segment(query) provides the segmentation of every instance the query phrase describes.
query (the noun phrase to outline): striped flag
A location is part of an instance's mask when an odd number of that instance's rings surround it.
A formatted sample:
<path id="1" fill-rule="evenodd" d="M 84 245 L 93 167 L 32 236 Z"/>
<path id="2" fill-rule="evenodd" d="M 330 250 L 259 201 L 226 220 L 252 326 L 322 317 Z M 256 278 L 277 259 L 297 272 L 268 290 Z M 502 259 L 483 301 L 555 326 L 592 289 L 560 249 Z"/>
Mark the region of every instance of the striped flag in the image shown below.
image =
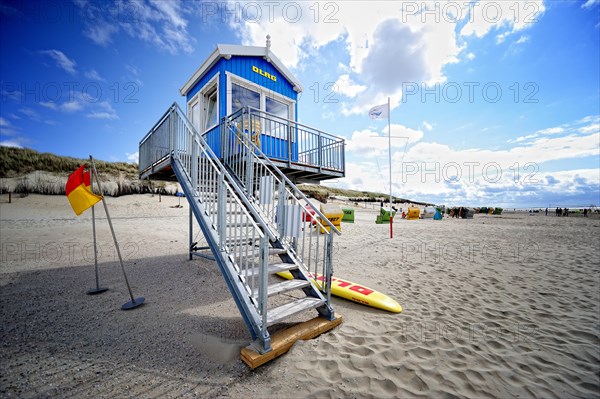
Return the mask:
<path id="1" fill-rule="evenodd" d="M 86 210 L 94 205 L 102 199 L 102 197 L 93 193 L 90 186 L 91 182 L 90 176 L 90 172 L 84 172 L 84 164 L 68 177 L 65 189 L 68 199 L 73 209 L 77 216 L 81 215 Z"/>

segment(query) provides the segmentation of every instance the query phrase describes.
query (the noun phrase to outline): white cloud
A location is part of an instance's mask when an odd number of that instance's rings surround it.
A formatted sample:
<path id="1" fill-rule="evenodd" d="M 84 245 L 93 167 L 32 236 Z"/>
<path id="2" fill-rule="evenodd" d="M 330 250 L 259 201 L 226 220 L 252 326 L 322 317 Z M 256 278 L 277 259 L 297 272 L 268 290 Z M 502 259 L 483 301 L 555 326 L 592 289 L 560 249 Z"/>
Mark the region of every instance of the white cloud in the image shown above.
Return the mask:
<path id="1" fill-rule="evenodd" d="M 132 163 L 139 163 L 139 152 L 135 151 L 137 152 L 131 153 L 126 153 L 127 160 Z"/>
<path id="2" fill-rule="evenodd" d="M 0 142 L 0 146 L 9 147 L 19 148 L 23 148 L 21 144 L 17 141 L 13 140 L 3 140 L 1 141 Z"/>
<path id="3" fill-rule="evenodd" d="M 423 126 L 426 130 L 430 131 L 434 128 L 433 127 L 429 122 L 425 121 L 424 120 L 422 124 Z"/>
<path id="4" fill-rule="evenodd" d="M 18 110 L 20 113 L 26 116 L 30 119 L 37 122 L 41 121 L 41 115 L 36 111 L 31 108 L 27 107 Z"/>
<path id="5" fill-rule="evenodd" d="M 290 68 L 301 68 L 303 59 L 309 55 L 318 56 L 318 52 L 325 46 L 336 42 L 344 43 L 348 57 L 347 65 L 337 65 L 340 72 L 339 82 L 351 82 L 346 93 L 350 100 L 342 104 L 342 115 L 363 114 L 373 105 L 392 98 L 392 108 L 397 107 L 401 100 L 403 82 L 423 83 L 428 85 L 445 82 L 444 67 L 460 61 L 459 55 L 466 47 L 465 36 L 482 37 L 492 31 L 503 40 L 507 35 L 523 31 L 535 24 L 545 10 L 542 0 L 537 0 L 515 5 L 511 2 L 486 1 L 477 3 L 403 2 L 373 1 L 366 8 L 362 2 L 339 2 L 321 3 L 301 2 L 277 2 L 271 14 L 264 9 L 262 17 L 257 20 L 230 20 L 230 25 L 235 28 L 243 44 L 264 46 L 266 34 L 272 35 L 272 50 Z M 292 23 L 282 11 L 287 7 L 295 10 L 300 8 L 302 17 Z M 325 16 L 335 19 L 335 23 L 324 23 Z M 523 34 L 516 42 L 523 43 L 529 38 Z M 471 60 L 475 58 L 474 53 L 467 53 L 464 58 Z M 229 2 L 232 8 L 237 3 Z"/>
<path id="6" fill-rule="evenodd" d="M 96 70 L 92 69 L 85 73 L 85 77 L 86 77 L 89 79 L 97 81 L 104 81 L 105 79 L 101 77 L 99 73 Z"/>
<path id="7" fill-rule="evenodd" d="M 1 97 L 2 101 L 3 102 L 9 99 L 13 101 L 18 103 L 22 101 L 22 92 L 18 90 L 14 89 L 10 90 L 2 89 L 1 93 Z M 8 86 L 8 84 L 5 85 Z"/>
<path id="8" fill-rule="evenodd" d="M 40 51 L 41 54 L 47 55 L 51 57 L 55 61 L 57 66 L 60 68 L 73 75 L 76 73 L 76 62 L 70 59 L 62 52 L 58 50 L 54 49 Z"/>
<path id="9" fill-rule="evenodd" d="M 366 86 L 361 85 L 357 84 L 350 78 L 348 74 L 345 74 L 340 76 L 334 84 L 337 90 L 344 95 L 350 98 L 356 97 L 360 93 L 366 89 Z"/>
<path id="10" fill-rule="evenodd" d="M 184 16 L 188 14 L 194 14 L 198 5 L 193 2 L 152 0 L 148 1 L 136 1 L 126 5 L 116 4 L 123 12 L 118 15 L 111 13 L 103 12 L 102 5 L 82 1 L 77 3 L 82 8 L 82 12 L 86 15 L 93 15 L 97 18 L 85 18 L 86 24 L 83 33 L 95 43 L 105 47 L 112 43 L 115 35 L 122 31 L 133 38 L 158 46 L 162 50 L 174 54 L 181 52 L 192 53 L 195 40 L 187 31 L 188 21 Z"/>
<path id="11" fill-rule="evenodd" d="M 398 125 L 392 126 L 392 136 L 413 134 L 405 154 L 402 140 L 392 141 L 392 178 L 394 195 L 430 202 L 479 205 L 486 205 L 492 202 L 518 203 L 526 200 L 532 203 L 546 204 L 558 201 L 575 201 L 579 198 L 597 202 L 600 169 L 550 172 L 544 169 L 548 162 L 600 156 L 600 132 L 597 116 L 590 116 L 574 122 L 540 130 L 512 141 L 510 148 L 493 150 L 477 148 L 455 149 L 451 145 L 423 141 L 423 132 Z M 347 142 L 348 156 L 346 178 L 338 180 L 338 186 L 355 189 L 385 192 L 388 178 L 387 142 L 386 128 L 380 133 L 368 129 L 355 132 Z"/>
<path id="12" fill-rule="evenodd" d="M 52 110 L 65 112 L 70 113 L 74 112 L 79 111 L 85 108 L 85 102 L 80 99 L 72 99 L 74 100 L 64 102 L 60 104 L 55 102 L 50 101 L 40 102 L 39 104 L 44 107 Z"/>
<path id="13" fill-rule="evenodd" d="M 590 115 L 580 119 L 575 123 L 583 123 L 596 122 L 596 123 L 600 122 L 600 115 Z"/>
<path id="14" fill-rule="evenodd" d="M 351 138 L 346 141 L 346 148 L 349 155 L 357 155 L 371 157 L 381 157 L 388 154 L 389 144 L 388 131 L 388 127 L 386 126 L 381 130 L 381 134 L 369 129 L 353 132 Z M 421 130 L 415 130 L 399 124 L 391 124 L 392 134 L 391 146 L 392 151 L 399 151 L 403 153 L 407 145 L 415 143 L 422 139 L 424 135 Z"/>
<path id="15" fill-rule="evenodd" d="M 60 108 L 67 112 L 75 112 L 80 110 L 84 108 L 84 106 L 82 102 L 76 100 L 70 101 L 63 103 Z"/>
<path id="16" fill-rule="evenodd" d="M 531 37 L 527 35 L 523 35 L 514 43 L 517 44 L 523 44 L 529 42 L 530 38 Z"/>
<path id="17" fill-rule="evenodd" d="M 112 41 L 112 35 L 118 32 L 118 26 L 102 21 L 97 21 L 95 24 L 89 23 L 86 27 L 84 31 L 85 36 L 89 38 L 95 43 L 104 47 L 108 46 Z"/>
<path id="18" fill-rule="evenodd" d="M 0 134 L 6 136 L 13 136 L 17 135 L 19 129 L 17 127 L 13 126 L 11 122 L 8 120 L 2 117 L 0 117 Z"/>
<path id="19" fill-rule="evenodd" d="M 60 103 L 48 101 L 38 103 L 42 106 L 51 110 L 71 114 L 82 112 L 87 112 L 86 117 L 93 119 L 107 119 L 111 120 L 120 119 L 116 111 L 108 101 L 94 102 L 87 99 L 80 93 L 76 92 L 72 100 Z M 32 114 L 35 113 L 39 119 L 39 114 L 29 108 L 28 112 Z M 55 124 L 53 121 L 46 121 L 46 123 Z M 24 114 L 23 110 L 20 111 Z"/>
<path id="20" fill-rule="evenodd" d="M 117 113 L 109 102 L 104 101 L 97 104 L 97 107 L 87 114 L 87 118 L 98 119 L 105 119 L 112 120 L 119 119 Z"/>
<path id="21" fill-rule="evenodd" d="M 511 139 L 506 142 L 510 143 L 517 143 L 527 141 L 541 136 L 556 135 L 563 133 L 566 135 L 570 135 L 596 133 L 600 130 L 600 118 L 597 116 L 588 116 L 578 120 L 570 124 L 563 124 L 559 126 L 542 129 L 531 134 L 518 137 L 515 139 Z M 584 124 L 584 126 L 578 126 Z"/>
<path id="22" fill-rule="evenodd" d="M 585 134 L 596 132 L 596 133 L 600 131 L 600 124 L 596 123 L 592 123 L 592 124 L 585 126 L 579 128 L 578 131 Z"/>
<path id="23" fill-rule="evenodd" d="M 59 107 L 56 102 L 50 101 L 43 101 L 39 103 L 39 104 L 44 107 L 47 108 L 54 110 L 58 110 L 59 108 Z"/>
<path id="24" fill-rule="evenodd" d="M 564 132 L 565 130 L 564 128 L 559 126 L 560 127 L 554 127 L 545 129 L 538 131 L 539 134 L 548 135 L 558 134 Z"/>
<path id="25" fill-rule="evenodd" d="M 600 3 L 600 0 L 587 0 L 581 7 L 583 8 L 590 9 L 594 6 Z"/>
<path id="26" fill-rule="evenodd" d="M 542 0 L 532 0 L 524 2 L 513 2 L 505 1 L 486 0 L 467 3 L 466 11 L 470 12 L 465 24 L 460 31 L 461 36 L 470 36 L 483 37 L 491 31 L 495 29 L 507 29 L 502 35 L 503 38 L 510 34 L 526 29 L 534 25 L 541 17 L 545 10 L 545 6 Z"/>

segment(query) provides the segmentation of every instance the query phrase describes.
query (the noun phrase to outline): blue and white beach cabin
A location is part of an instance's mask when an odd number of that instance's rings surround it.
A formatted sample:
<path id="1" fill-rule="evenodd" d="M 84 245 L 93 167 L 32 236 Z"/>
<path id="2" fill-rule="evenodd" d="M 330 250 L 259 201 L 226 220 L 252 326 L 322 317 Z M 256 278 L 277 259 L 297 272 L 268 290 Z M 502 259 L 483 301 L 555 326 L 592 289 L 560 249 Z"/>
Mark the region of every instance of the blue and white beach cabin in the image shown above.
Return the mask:
<path id="1" fill-rule="evenodd" d="M 298 109 L 298 94 L 303 90 L 302 85 L 297 79 L 271 51 L 269 36 L 265 47 L 219 44 L 179 91 L 187 99 L 187 117 L 217 155 L 222 157 L 225 149 L 221 148 L 224 121 L 235 122 L 240 129 L 252 136 L 252 140 L 268 158 L 293 182 L 316 182 L 328 179 L 343 177 L 345 173 L 344 140 L 314 128 L 297 123 Z M 144 177 L 160 178 L 165 176 L 153 175 Z"/>

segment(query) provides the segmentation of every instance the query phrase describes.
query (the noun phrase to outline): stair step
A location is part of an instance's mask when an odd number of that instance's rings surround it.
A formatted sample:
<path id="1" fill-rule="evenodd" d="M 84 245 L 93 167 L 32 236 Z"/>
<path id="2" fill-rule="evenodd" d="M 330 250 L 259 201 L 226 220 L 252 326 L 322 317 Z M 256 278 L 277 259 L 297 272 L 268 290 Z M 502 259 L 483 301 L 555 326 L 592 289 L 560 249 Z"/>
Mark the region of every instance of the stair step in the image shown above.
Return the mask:
<path id="1" fill-rule="evenodd" d="M 268 274 L 274 274 L 280 272 L 293 270 L 298 268 L 297 264 L 291 263 L 274 263 L 268 265 Z M 259 269 L 257 266 L 256 268 L 248 270 L 248 278 L 259 274 Z"/>
<path id="2" fill-rule="evenodd" d="M 252 224 L 252 223 L 249 219 L 248 221 L 236 222 L 228 222 L 226 223 L 226 227 L 244 227 L 251 226 Z"/>
<path id="3" fill-rule="evenodd" d="M 305 297 L 289 303 L 287 303 L 278 307 L 268 310 L 267 315 L 267 326 L 273 325 L 281 320 L 305 310 L 316 308 L 325 302 L 321 299 L 309 297 Z"/>
<path id="4" fill-rule="evenodd" d="M 291 280 L 288 280 L 281 282 L 276 283 L 268 286 L 267 291 L 267 296 L 269 297 L 286 292 L 296 289 L 299 289 L 310 285 L 310 283 L 306 280 L 295 279 Z"/>
<path id="5" fill-rule="evenodd" d="M 243 246 L 250 245 L 254 244 L 257 240 L 260 240 L 257 238 L 240 238 L 236 239 L 230 239 L 226 240 L 225 244 L 231 247 L 232 246 Z"/>
<path id="6" fill-rule="evenodd" d="M 287 254 L 287 250 L 286 250 L 282 248 L 269 248 L 269 255 L 278 255 Z M 253 252 L 255 257 L 261 256 L 260 255 L 260 251 L 257 251 Z M 259 248 L 259 245 L 255 245 L 256 248 Z"/>
<path id="7" fill-rule="evenodd" d="M 276 255 L 287 254 L 287 250 L 282 248 L 269 248 L 269 255 Z"/>

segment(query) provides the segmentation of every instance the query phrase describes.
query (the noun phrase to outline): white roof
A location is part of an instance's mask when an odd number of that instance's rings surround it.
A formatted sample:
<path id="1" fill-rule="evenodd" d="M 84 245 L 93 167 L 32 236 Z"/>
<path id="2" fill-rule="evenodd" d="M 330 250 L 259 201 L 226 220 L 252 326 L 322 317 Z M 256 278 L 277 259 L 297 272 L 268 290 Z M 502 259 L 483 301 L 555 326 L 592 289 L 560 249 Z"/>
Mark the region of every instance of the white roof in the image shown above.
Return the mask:
<path id="1" fill-rule="evenodd" d="M 266 47 L 218 44 L 216 48 L 206 60 L 180 90 L 181 95 L 185 96 L 190 91 L 203 75 L 207 71 L 222 57 L 239 56 L 259 56 L 263 57 L 269 62 L 293 85 L 296 92 L 302 92 L 303 88 L 301 84 L 295 77 L 275 55 L 271 52 L 270 48 Z"/>

